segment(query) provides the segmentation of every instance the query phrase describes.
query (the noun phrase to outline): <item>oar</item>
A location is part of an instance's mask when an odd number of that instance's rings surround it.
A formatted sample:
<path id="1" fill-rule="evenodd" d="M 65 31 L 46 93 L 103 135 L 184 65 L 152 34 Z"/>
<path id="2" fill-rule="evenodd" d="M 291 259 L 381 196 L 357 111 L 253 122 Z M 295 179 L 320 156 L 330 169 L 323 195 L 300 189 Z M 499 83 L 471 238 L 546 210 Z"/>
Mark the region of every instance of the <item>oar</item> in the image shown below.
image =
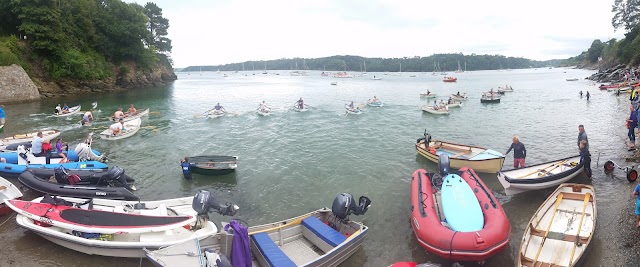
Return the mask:
<path id="1" fill-rule="evenodd" d="M 270 228 L 267 229 L 254 231 L 249 233 L 249 235 L 257 234 L 258 233 L 267 232 L 280 229 L 281 228 L 299 224 L 303 221 L 302 220 L 314 215 L 308 215 L 299 218 L 295 220 L 285 224 Z"/>
<path id="2" fill-rule="evenodd" d="M 147 125 L 149 126 L 143 126 L 139 128 L 141 129 L 149 129 L 153 130 L 157 128 L 157 126 Z"/>
<path id="3" fill-rule="evenodd" d="M 546 230 L 545 234 L 537 252 L 533 262 L 533 266 L 536 266 L 536 263 L 539 256 L 546 240 L 548 236 L 550 229 L 553 223 L 553 220 L 555 216 L 557 210 L 563 198 L 563 194 L 562 192 L 558 194 L 553 212 L 548 226 Z"/>
<path id="4" fill-rule="evenodd" d="M 211 109 L 203 113 L 199 114 L 194 114 L 193 117 L 196 118 L 203 117 L 205 116 L 210 112 L 216 108 L 212 108 L 214 109 Z"/>
<path id="5" fill-rule="evenodd" d="M 149 112 L 149 114 L 159 115 L 162 114 L 158 111 L 153 111 L 155 112 Z"/>
<path id="6" fill-rule="evenodd" d="M 526 177 L 539 172 L 544 171 L 549 168 L 554 167 L 552 170 L 565 163 L 568 160 L 564 159 L 566 160 L 560 161 L 560 162 L 549 165 L 549 166 L 542 169 L 537 169 L 534 171 L 525 175 L 523 175 L 515 178 L 521 178 Z"/>
<path id="7" fill-rule="evenodd" d="M 587 206 L 589 202 L 590 198 L 590 193 L 586 193 L 583 205 L 583 209 L 579 226 L 577 229 L 576 240 L 574 245 L 572 251 L 569 263 L 569 266 L 571 266 L 575 251 L 578 244 L 579 243 L 580 235 L 581 228 L 585 214 Z"/>

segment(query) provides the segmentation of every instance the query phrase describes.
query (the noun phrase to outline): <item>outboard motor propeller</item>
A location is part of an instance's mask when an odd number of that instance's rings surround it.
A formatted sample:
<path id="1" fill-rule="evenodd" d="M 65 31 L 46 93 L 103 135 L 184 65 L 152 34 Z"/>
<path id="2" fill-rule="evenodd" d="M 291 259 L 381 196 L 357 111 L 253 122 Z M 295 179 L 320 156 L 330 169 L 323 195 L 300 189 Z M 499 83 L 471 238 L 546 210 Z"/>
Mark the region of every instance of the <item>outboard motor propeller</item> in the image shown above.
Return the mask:
<path id="1" fill-rule="evenodd" d="M 337 195 L 333 202 L 332 208 L 332 212 L 335 216 L 341 220 L 348 220 L 348 217 L 350 214 L 361 215 L 365 214 L 371 204 L 371 200 L 365 196 L 360 196 L 358 205 L 355 204 L 355 201 L 352 195 L 348 193 L 342 193 Z"/>
<path id="2" fill-rule="evenodd" d="M 445 177 L 449 174 L 450 166 L 450 160 L 449 156 L 445 154 L 440 154 L 439 157 L 438 164 L 439 170 L 441 177 Z"/>
<path id="3" fill-rule="evenodd" d="M 207 213 L 213 209 L 220 214 L 226 216 L 234 216 L 239 208 L 238 206 L 231 203 L 220 204 L 210 192 L 205 190 L 200 190 L 195 196 L 192 203 L 192 208 L 200 215 L 207 215 Z"/>

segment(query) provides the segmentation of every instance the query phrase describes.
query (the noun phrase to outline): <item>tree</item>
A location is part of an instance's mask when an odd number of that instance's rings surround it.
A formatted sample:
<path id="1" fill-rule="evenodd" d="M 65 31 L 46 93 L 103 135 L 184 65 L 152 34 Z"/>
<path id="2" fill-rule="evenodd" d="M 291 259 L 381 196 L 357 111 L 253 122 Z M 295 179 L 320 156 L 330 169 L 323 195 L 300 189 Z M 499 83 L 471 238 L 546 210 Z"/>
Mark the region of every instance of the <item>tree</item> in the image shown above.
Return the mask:
<path id="1" fill-rule="evenodd" d="M 160 52 L 170 52 L 172 48 L 171 41 L 170 39 L 166 37 L 168 35 L 169 21 L 162 16 L 162 9 L 152 2 L 147 2 L 144 8 L 144 14 L 149 18 L 148 25 L 148 29 L 151 35 L 146 41 L 148 45 L 152 45 L 156 47 Z"/>
<path id="2" fill-rule="evenodd" d="M 602 52 L 605 47 L 605 44 L 603 43 L 598 39 L 597 39 L 592 42 L 592 43 L 591 47 L 587 50 L 587 57 L 589 61 L 593 63 L 597 62 L 599 57 L 601 56 Z"/>
<path id="3" fill-rule="evenodd" d="M 612 24 L 615 30 L 622 27 L 626 30 L 624 31 L 629 31 L 635 27 L 638 23 L 640 19 L 640 0 L 615 0 L 615 1 L 612 7 L 612 11 L 614 15 L 612 19 Z"/>

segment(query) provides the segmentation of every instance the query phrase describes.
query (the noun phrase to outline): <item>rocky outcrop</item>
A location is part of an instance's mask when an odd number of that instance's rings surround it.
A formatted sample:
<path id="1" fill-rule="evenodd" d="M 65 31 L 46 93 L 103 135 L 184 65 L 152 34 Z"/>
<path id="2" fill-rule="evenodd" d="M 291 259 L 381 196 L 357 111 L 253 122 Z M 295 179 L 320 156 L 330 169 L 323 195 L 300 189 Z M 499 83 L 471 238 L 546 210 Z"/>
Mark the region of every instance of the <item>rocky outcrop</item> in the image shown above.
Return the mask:
<path id="1" fill-rule="evenodd" d="M 619 82 L 623 81 L 624 76 L 624 72 L 626 69 L 626 65 L 620 64 L 613 67 L 602 70 L 601 70 L 597 73 L 594 74 L 587 78 L 588 79 L 599 82 L 600 83 Z"/>
<path id="2" fill-rule="evenodd" d="M 22 67 L 17 65 L 13 65 L 9 66 L 0 66 L 0 103 L 10 103 L 31 101 L 40 99 L 40 95 L 36 86 Z"/>

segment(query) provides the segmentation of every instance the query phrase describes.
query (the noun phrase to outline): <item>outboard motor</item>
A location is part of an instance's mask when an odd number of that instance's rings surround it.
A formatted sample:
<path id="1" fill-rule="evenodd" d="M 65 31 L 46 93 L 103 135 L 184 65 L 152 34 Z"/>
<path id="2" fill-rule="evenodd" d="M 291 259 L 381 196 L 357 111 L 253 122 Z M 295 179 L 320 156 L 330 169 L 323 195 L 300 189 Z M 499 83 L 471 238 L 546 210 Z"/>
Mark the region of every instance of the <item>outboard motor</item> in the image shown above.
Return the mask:
<path id="1" fill-rule="evenodd" d="M 21 158 L 28 161 L 27 156 L 27 151 L 24 145 L 19 145 L 16 149 L 16 151 Z"/>
<path id="2" fill-rule="evenodd" d="M 361 215 L 365 214 L 372 201 L 366 196 L 360 196 L 358 205 L 355 204 L 355 201 L 352 195 L 348 193 L 342 193 L 337 195 L 333 202 L 332 207 L 332 213 L 339 219 L 343 221 L 347 221 L 350 214 Z"/>
<path id="3" fill-rule="evenodd" d="M 66 169 L 62 166 L 59 167 L 54 169 L 54 177 L 56 181 L 60 184 L 69 184 L 68 179 L 68 173 Z"/>
<path id="4" fill-rule="evenodd" d="M 449 173 L 450 167 L 450 160 L 449 156 L 445 154 L 440 154 L 442 155 L 439 155 L 438 165 L 440 174 L 442 177 L 446 177 Z"/>
<path id="5" fill-rule="evenodd" d="M 195 196 L 192 203 L 192 207 L 199 215 L 205 215 L 213 209 L 220 214 L 226 216 L 234 216 L 237 212 L 238 206 L 231 203 L 220 204 L 210 192 L 205 190 L 200 190 Z"/>

